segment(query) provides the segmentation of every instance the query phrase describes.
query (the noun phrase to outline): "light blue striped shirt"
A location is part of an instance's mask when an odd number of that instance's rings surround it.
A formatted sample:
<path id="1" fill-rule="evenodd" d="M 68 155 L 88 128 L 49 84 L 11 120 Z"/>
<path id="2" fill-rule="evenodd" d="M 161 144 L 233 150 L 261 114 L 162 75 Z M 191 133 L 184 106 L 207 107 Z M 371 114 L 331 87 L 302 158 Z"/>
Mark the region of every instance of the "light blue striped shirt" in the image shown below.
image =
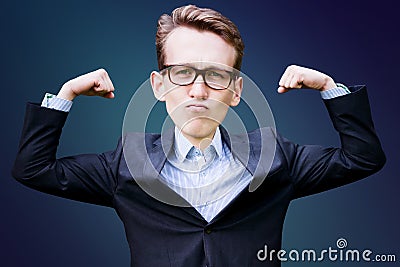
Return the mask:
<path id="1" fill-rule="evenodd" d="M 218 127 L 211 143 L 203 152 L 199 149 L 195 147 L 183 136 L 179 130 L 175 127 L 175 139 L 173 153 L 170 154 L 161 172 L 161 177 L 168 186 L 185 199 L 209 222 L 224 208 L 250 183 L 252 176 L 243 165 L 240 161 L 235 158 L 226 144 L 222 142 L 221 135 Z"/>
<path id="2" fill-rule="evenodd" d="M 46 93 L 42 101 L 41 106 L 44 107 L 52 109 L 55 109 L 60 111 L 69 112 L 72 106 L 72 103 L 74 102 L 64 99 L 60 98 L 55 95 L 48 93 Z"/>
<path id="3" fill-rule="evenodd" d="M 164 167 L 161 172 L 162 177 L 168 186 L 185 199 L 209 222 L 220 212 L 250 183 L 252 176 L 247 170 L 232 154 L 227 145 L 222 142 L 221 135 L 218 128 L 213 138 L 212 142 L 203 152 L 196 148 L 175 128 L 175 141 L 174 152 L 169 156 Z M 72 106 L 72 101 L 59 98 L 52 94 L 46 93 L 41 106 L 66 112 L 69 112 Z M 325 91 L 320 92 L 323 99 L 330 99 L 351 93 L 346 86 L 338 83 L 338 87 Z"/>

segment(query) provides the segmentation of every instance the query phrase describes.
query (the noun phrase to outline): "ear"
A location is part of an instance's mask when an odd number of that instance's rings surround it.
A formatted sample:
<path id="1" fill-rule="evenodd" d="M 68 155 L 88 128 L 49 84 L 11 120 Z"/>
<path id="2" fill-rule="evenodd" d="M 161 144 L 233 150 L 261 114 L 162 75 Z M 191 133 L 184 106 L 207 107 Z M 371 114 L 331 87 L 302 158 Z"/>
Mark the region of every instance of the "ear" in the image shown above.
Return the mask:
<path id="1" fill-rule="evenodd" d="M 165 101 L 165 91 L 164 86 L 163 77 L 160 73 L 156 71 L 152 71 L 150 75 L 150 80 L 154 95 L 158 101 Z"/>
<path id="2" fill-rule="evenodd" d="M 241 96 L 243 85 L 243 81 L 242 77 L 238 77 L 234 82 L 234 84 L 233 97 L 231 101 L 230 106 L 237 106 L 239 104 Z"/>

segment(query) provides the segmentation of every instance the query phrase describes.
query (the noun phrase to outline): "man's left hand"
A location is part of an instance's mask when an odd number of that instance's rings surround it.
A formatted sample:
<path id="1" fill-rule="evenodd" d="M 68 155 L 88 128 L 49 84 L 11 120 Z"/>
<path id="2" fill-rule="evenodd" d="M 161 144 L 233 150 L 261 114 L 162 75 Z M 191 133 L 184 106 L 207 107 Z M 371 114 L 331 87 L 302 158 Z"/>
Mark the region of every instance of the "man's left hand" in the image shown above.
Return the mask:
<path id="1" fill-rule="evenodd" d="M 323 91 L 337 87 L 334 81 L 330 76 L 315 70 L 299 66 L 293 65 L 289 65 L 286 69 L 279 82 L 278 93 L 285 93 L 293 89 L 297 89 L 306 88 Z"/>

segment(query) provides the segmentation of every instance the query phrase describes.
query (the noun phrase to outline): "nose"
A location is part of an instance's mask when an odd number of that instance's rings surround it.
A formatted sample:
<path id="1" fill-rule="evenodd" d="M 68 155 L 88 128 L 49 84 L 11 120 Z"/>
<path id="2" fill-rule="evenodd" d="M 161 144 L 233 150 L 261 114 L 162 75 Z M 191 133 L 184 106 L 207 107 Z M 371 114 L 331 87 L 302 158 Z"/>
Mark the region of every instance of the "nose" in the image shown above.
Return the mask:
<path id="1" fill-rule="evenodd" d="M 190 85 L 189 94 L 192 98 L 205 99 L 207 99 L 208 95 L 208 87 L 205 83 L 202 76 L 200 74 L 193 83 L 193 84 Z"/>

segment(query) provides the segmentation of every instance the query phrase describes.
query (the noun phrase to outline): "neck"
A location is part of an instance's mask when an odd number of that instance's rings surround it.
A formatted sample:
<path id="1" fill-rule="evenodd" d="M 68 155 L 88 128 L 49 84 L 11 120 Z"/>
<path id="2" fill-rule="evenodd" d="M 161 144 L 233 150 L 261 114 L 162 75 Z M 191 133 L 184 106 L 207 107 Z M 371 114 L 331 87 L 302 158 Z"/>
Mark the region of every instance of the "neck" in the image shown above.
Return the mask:
<path id="1" fill-rule="evenodd" d="M 192 136 L 182 132 L 182 134 L 191 144 L 197 148 L 198 148 L 203 151 L 206 148 L 210 145 L 212 141 L 216 131 L 216 129 L 214 129 L 209 135 L 200 137 Z"/>

